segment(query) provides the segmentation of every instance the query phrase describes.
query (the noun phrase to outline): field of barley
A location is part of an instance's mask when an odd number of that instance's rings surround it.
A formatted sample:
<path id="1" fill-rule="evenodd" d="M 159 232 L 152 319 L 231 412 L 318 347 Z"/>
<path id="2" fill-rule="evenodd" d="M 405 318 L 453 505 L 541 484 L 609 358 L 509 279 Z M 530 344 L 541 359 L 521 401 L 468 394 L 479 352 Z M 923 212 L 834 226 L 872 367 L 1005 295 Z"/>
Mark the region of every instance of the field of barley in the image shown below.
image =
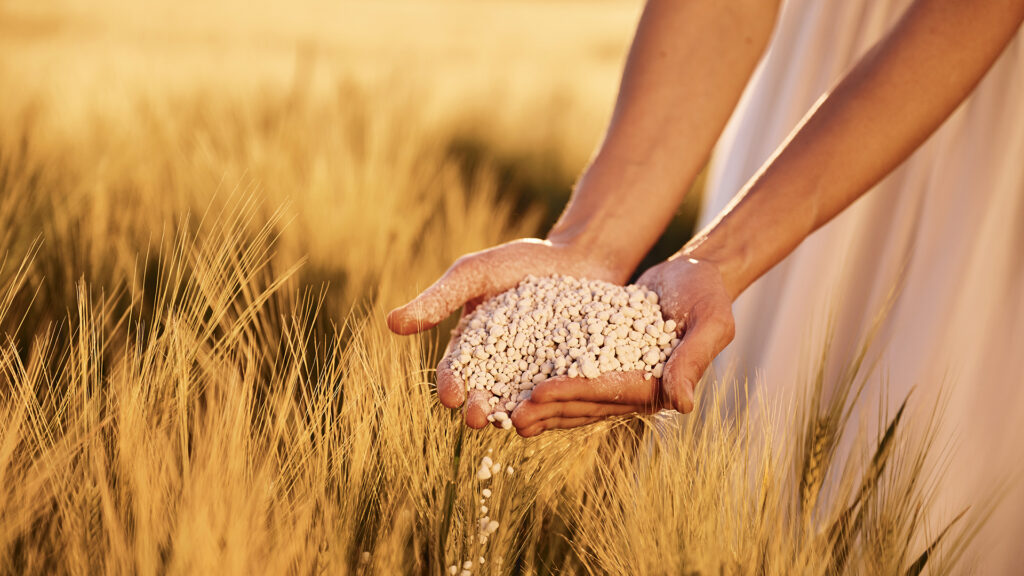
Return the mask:
<path id="1" fill-rule="evenodd" d="M 2 574 L 959 574 L 986 507 L 974 508 L 950 525 L 934 525 L 924 513 L 943 471 L 929 436 L 907 434 L 904 408 L 888 407 L 882 430 L 866 430 L 848 459 L 839 455 L 839 438 L 871 363 L 847 366 L 837 395 L 820 394 L 829 351 L 820 350 L 801 405 L 730 415 L 714 392 L 743 382 L 705 381 L 701 416 L 627 418 L 526 440 L 496 429 L 473 431 L 435 400 L 432 371 L 452 324 L 412 339 L 388 334 L 383 313 L 430 283 L 460 254 L 517 237 L 541 235 L 557 215 L 607 120 L 640 2 L 623 0 L 503 1 L 394 0 L 357 2 L 50 0 L 28 3 L 0 0 L 0 553 Z M 689 237 L 699 200 L 695 192 L 651 257 L 663 256 Z M 476 475 L 486 456 L 494 470 L 489 479 Z"/>

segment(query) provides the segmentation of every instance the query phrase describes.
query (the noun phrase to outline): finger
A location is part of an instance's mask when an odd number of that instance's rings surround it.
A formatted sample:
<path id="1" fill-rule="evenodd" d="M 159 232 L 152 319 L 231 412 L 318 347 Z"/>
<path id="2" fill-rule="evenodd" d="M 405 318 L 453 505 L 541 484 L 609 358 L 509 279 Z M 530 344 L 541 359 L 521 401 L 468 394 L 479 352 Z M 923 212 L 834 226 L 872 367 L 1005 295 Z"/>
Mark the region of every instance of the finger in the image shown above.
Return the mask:
<path id="1" fill-rule="evenodd" d="M 484 297 L 477 297 L 467 301 L 463 306 L 459 319 L 455 326 L 450 332 L 448 342 L 445 351 L 445 355 L 451 355 L 453 351 L 460 340 L 463 332 L 467 326 L 467 317 L 484 301 Z"/>
<path id="2" fill-rule="evenodd" d="M 465 417 L 465 421 L 468 426 L 475 429 L 480 429 L 484 427 L 488 424 L 487 417 L 491 410 L 488 399 L 491 395 L 488 391 L 480 390 L 474 390 L 468 393 L 468 400 L 466 404 Z"/>
<path id="3" fill-rule="evenodd" d="M 727 311 L 715 313 L 695 320 L 689 326 L 680 343 L 673 352 L 666 363 L 662 380 L 663 389 L 677 411 L 688 414 L 693 408 L 695 387 L 712 361 L 732 339 L 734 334 L 734 327 L 731 314 Z"/>
<path id="4" fill-rule="evenodd" d="M 576 417 L 574 418 L 557 418 L 546 421 L 544 426 L 545 430 L 564 429 L 569 429 L 589 425 L 603 420 L 603 418 L 597 417 Z"/>
<path id="5" fill-rule="evenodd" d="M 387 323 L 390 329 L 397 334 L 408 335 L 428 329 L 438 324 L 465 303 L 483 294 L 485 290 L 483 279 L 472 271 L 476 268 L 472 258 L 460 258 L 439 279 L 408 303 L 391 311 L 387 317 Z"/>
<path id="6" fill-rule="evenodd" d="M 444 355 L 437 368 L 436 375 L 438 395 L 442 405 L 453 409 L 462 405 L 466 399 L 466 389 L 462 379 L 451 369 L 451 362 L 454 350 L 460 338 L 465 325 L 465 318 L 471 311 L 470 307 L 479 304 L 479 298 L 467 302 L 459 321 L 455 328 L 451 331 Z"/>
<path id="7" fill-rule="evenodd" d="M 604 417 L 627 414 L 643 410 L 642 406 L 623 404 L 603 403 L 574 401 L 539 403 L 527 400 L 516 407 L 511 416 L 513 424 L 517 429 L 527 429 L 541 421 L 555 418 Z"/>
<path id="8" fill-rule="evenodd" d="M 596 378 L 570 378 L 566 376 L 559 376 L 540 382 L 531 393 L 530 400 L 539 403 L 575 401 L 640 405 L 657 405 L 661 403 L 659 381 L 655 378 L 644 379 L 644 371 L 634 371 L 622 372 L 614 371 L 604 373 Z"/>
<path id="9" fill-rule="evenodd" d="M 437 369 L 437 387 L 438 397 L 442 405 L 452 409 L 457 408 L 465 402 L 466 398 L 466 390 L 460 378 L 455 374 L 450 365 L 451 355 L 446 355 L 441 361 Z"/>
<path id="10" fill-rule="evenodd" d="M 462 316 L 466 316 L 472 313 L 484 300 L 483 296 L 478 296 L 474 298 L 469 300 L 464 304 Z"/>
<path id="11" fill-rule="evenodd" d="M 603 419 L 598 417 L 578 417 L 576 418 L 557 418 L 541 421 L 526 429 L 516 430 L 524 438 L 535 436 L 547 430 L 575 428 L 595 423 Z"/>

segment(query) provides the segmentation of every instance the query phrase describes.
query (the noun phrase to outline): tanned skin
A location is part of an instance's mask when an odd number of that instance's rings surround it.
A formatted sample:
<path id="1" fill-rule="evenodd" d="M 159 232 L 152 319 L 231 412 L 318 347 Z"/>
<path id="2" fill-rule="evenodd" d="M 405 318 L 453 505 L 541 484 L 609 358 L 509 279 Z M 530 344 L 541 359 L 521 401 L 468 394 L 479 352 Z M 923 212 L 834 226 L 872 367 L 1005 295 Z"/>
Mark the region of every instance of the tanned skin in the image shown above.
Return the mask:
<path id="1" fill-rule="evenodd" d="M 913 153 L 969 95 L 1024 23 L 1024 0 L 916 0 L 896 25 L 811 109 L 791 135 L 718 216 L 672 257 L 644 272 L 637 282 L 659 293 L 663 314 L 681 325 L 682 341 L 667 361 L 662 379 L 645 380 L 641 372 L 607 373 L 596 379 L 556 377 L 536 385 L 531 398 L 517 407 L 511 418 L 521 436 L 532 436 L 549 429 L 582 426 L 612 415 L 672 408 L 684 413 L 692 411 L 694 388 L 710 363 L 735 336 L 731 304 L 746 288 L 794 250 L 808 236 L 853 203 Z M 645 7 L 628 57 L 613 117 L 595 156 L 581 178 L 564 213 L 545 239 L 519 240 L 460 258 L 440 279 L 413 300 L 388 314 L 388 326 L 401 335 L 432 327 L 464 305 L 470 306 L 514 286 L 527 275 L 565 274 L 624 283 L 663 231 L 708 157 L 770 39 L 778 9 L 778 2 L 720 2 L 713 0 L 650 0 Z M 454 409 L 465 404 L 466 424 L 477 429 L 487 425 L 486 393 L 466 395 L 465 388 L 444 361 L 437 370 L 440 402 Z"/>

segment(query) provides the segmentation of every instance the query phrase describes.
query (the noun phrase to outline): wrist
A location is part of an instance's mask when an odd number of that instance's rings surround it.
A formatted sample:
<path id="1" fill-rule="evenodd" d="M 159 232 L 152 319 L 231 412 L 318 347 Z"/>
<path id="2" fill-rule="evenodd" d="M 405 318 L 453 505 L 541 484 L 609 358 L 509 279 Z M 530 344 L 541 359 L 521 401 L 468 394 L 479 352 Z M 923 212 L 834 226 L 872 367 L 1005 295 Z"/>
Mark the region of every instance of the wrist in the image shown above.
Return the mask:
<path id="1" fill-rule="evenodd" d="M 580 180 L 565 210 L 548 233 L 546 240 L 569 251 L 573 256 L 600 266 L 620 283 L 627 282 L 646 252 L 642 239 L 638 239 L 636 234 L 629 233 L 630 219 L 622 210 L 622 196 L 629 196 L 629 191 L 588 170 Z"/>
<path id="2" fill-rule="evenodd" d="M 607 240 L 607 236 L 585 225 L 575 226 L 560 226 L 556 224 L 545 238 L 546 242 L 562 251 L 568 260 L 577 264 L 576 268 L 586 277 L 605 280 L 620 284 L 627 281 L 636 267 L 636 263 L 629 260 L 619 251 L 620 247 Z"/>
<path id="3" fill-rule="evenodd" d="M 685 245 L 672 259 L 683 258 L 709 264 L 718 270 L 730 299 L 735 300 L 753 280 L 750 276 L 751 264 L 751 251 L 741 243 L 732 243 L 720 242 L 708 231 L 702 231 Z"/>
<path id="4" fill-rule="evenodd" d="M 580 257 L 598 261 L 624 282 L 628 279 L 667 225 L 673 213 L 657 207 L 678 204 L 677 199 L 662 198 L 667 195 L 665 182 L 655 169 L 600 153 L 583 173 L 564 212 L 548 233 L 547 239 L 553 243 L 571 247 L 579 252 Z"/>

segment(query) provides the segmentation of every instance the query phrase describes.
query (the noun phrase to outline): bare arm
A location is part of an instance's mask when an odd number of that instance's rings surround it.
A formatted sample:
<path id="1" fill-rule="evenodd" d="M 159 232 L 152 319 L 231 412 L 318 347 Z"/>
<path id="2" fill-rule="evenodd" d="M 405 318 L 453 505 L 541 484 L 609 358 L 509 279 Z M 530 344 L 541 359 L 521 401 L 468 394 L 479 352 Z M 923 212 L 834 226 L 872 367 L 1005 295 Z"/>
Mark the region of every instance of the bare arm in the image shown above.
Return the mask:
<path id="1" fill-rule="evenodd" d="M 389 314 L 388 324 L 396 333 L 407 334 L 433 327 L 467 302 L 508 289 L 528 274 L 545 275 L 555 272 L 625 282 L 664 229 L 707 158 L 768 42 L 777 10 L 777 1 L 753 0 L 649 0 L 642 15 L 626 65 L 613 117 L 591 164 L 585 171 L 566 210 L 545 241 L 518 241 L 462 257 L 442 277 L 413 300 Z"/>
<path id="2" fill-rule="evenodd" d="M 606 254 L 610 266 L 630 274 L 667 226 L 689 187 L 707 160 L 768 42 L 778 10 L 778 1 L 650 0 L 644 9 L 626 65 L 614 113 L 601 146 L 580 181 L 567 209 L 549 234 L 550 240 L 582 244 L 595 253 Z"/>
<path id="3" fill-rule="evenodd" d="M 1024 22 L 1024 3 L 1020 0 L 917 0 L 899 22 L 817 106 L 773 157 L 719 216 L 681 251 L 681 255 L 714 263 L 722 273 L 729 295 L 733 298 L 792 251 L 807 236 L 837 215 L 896 167 L 933 133 L 975 87 Z"/>
<path id="4" fill-rule="evenodd" d="M 395 333 L 408 334 L 432 327 L 464 305 L 470 308 L 488 296 L 511 288 L 529 274 L 540 276 L 556 273 L 620 282 L 625 281 L 664 229 L 707 158 L 761 56 L 772 32 L 778 0 L 650 0 L 645 7 L 627 62 L 614 114 L 602 143 L 575 190 L 572 200 L 546 241 L 522 239 L 459 258 L 440 279 L 407 304 L 392 311 L 386 321 Z M 453 408 L 466 403 L 466 424 L 478 428 L 486 425 L 487 397 L 468 395 L 444 359 L 436 372 L 440 402 Z"/>
<path id="5" fill-rule="evenodd" d="M 917 0 L 892 29 L 805 118 L 799 127 L 718 217 L 670 260 L 647 271 L 638 281 L 659 293 L 663 312 L 686 327 L 683 339 L 666 364 L 660 387 L 633 373 L 611 373 L 596 380 L 555 378 L 541 383 L 511 417 L 519 432 L 527 436 L 623 410 L 613 405 L 626 403 L 639 412 L 670 406 L 685 413 L 693 408 L 693 390 L 713 358 L 732 340 L 734 329 L 730 303 L 750 284 L 790 253 L 801 241 L 856 200 L 905 159 L 957 108 L 989 69 L 1024 21 L 1024 0 Z"/>

